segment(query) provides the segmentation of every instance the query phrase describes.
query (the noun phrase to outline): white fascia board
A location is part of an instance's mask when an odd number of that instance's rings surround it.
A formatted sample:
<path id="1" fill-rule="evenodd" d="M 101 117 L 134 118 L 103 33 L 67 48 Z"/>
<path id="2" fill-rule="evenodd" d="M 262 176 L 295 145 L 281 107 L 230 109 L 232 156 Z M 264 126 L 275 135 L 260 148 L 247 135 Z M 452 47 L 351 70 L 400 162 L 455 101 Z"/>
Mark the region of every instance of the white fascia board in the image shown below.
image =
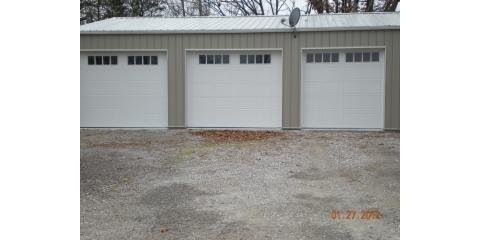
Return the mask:
<path id="1" fill-rule="evenodd" d="M 80 34 L 83 35 L 119 34 L 199 34 L 232 33 L 267 33 L 280 32 L 278 33 L 287 32 L 310 32 L 333 31 L 350 31 L 373 30 L 396 30 L 400 29 L 400 26 L 383 26 L 381 27 L 352 27 L 330 28 L 323 28 L 301 29 L 295 29 L 294 31 L 291 29 L 269 29 L 247 30 L 189 30 L 185 31 L 179 30 L 169 31 L 147 30 L 123 31 L 80 31 Z"/>

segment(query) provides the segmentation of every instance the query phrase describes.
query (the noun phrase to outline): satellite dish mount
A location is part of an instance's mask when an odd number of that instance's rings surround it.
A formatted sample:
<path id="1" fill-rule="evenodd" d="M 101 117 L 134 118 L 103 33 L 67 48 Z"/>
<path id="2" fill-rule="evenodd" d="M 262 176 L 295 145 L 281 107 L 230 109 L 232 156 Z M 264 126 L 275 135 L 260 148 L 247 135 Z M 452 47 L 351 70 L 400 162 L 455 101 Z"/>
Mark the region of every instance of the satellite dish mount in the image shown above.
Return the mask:
<path id="1" fill-rule="evenodd" d="M 294 8 L 291 12 L 289 16 L 288 23 L 289 24 L 284 23 L 286 22 L 286 19 L 282 19 L 281 22 L 282 24 L 287 26 L 291 28 L 293 33 L 294 33 L 294 38 L 296 38 L 295 31 L 295 27 L 299 21 L 301 14 L 300 9 L 298 8 Z"/>

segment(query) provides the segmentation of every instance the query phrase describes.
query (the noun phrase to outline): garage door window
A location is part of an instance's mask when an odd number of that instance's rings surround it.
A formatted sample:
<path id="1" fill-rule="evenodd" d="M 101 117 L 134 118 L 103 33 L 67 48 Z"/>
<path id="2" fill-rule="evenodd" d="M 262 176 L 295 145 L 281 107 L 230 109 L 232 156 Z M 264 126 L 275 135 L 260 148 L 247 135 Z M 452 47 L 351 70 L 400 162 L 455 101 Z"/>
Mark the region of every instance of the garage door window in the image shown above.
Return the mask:
<path id="1" fill-rule="evenodd" d="M 117 56 L 88 56 L 88 65 L 117 65 Z"/>
<path id="2" fill-rule="evenodd" d="M 158 65 L 158 56 L 128 56 L 127 59 L 128 65 Z M 115 55 L 115 59 L 114 61 L 113 57 L 112 55 L 111 62 L 113 64 L 117 64 L 117 58 Z"/>
<path id="3" fill-rule="evenodd" d="M 346 53 L 346 62 L 353 62 L 353 53 Z"/>
<path id="4" fill-rule="evenodd" d="M 259 54 L 253 55 L 253 54 L 251 55 L 240 55 L 240 64 L 270 64 L 271 62 L 271 55 L 269 54 Z"/>
<path id="5" fill-rule="evenodd" d="M 369 52 L 364 52 L 363 55 L 363 61 L 366 62 L 370 62 L 371 57 L 371 53 Z"/>
<path id="6" fill-rule="evenodd" d="M 245 55 L 240 55 L 240 64 L 246 64 L 247 62 L 247 56 Z"/>
<path id="7" fill-rule="evenodd" d="M 263 62 L 263 55 L 256 55 L 255 60 L 256 58 L 256 64 L 262 64 Z"/>
<path id="8" fill-rule="evenodd" d="M 199 64 L 206 64 L 206 55 L 199 55 Z"/>
<path id="9" fill-rule="evenodd" d="M 331 62 L 339 62 L 339 53 L 332 53 L 331 58 Z"/>
<path id="10" fill-rule="evenodd" d="M 310 53 L 308 55 L 307 53 L 307 58 L 306 59 L 307 63 L 313 63 L 314 61 L 314 54 Z"/>
<path id="11" fill-rule="evenodd" d="M 214 59 L 215 57 L 215 64 L 222 64 L 222 56 L 220 55 L 215 55 Z"/>
<path id="12" fill-rule="evenodd" d="M 379 60 L 379 52 L 372 52 L 372 56 L 371 59 L 372 57 L 372 62 L 378 62 Z"/>
<path id="13" fill-rule="evenodd" d="M 138 65 L 142 65 L 143 59 L 143 57 L 141 56 L 136 56 L 135 59 L 135 64 Z"/>
<path id="14" fill-rule="evenodd" d="M 150 61 L 152 65 L 158 65 L 158 56 L 151 56 L 151 61 Z"/>
<path id="15" fill-rule="evenodd" d="M 229 55 L 199 55 L 199 64 L 229 64 Z"/>
<path id="16" fill-rule="evenodd" d="M 379 52 L 356 52 L 354 53 L 346 53 L 346 62 L 379 62 Z"/>
<path id="17" fill-rule="evenodd" d="M 323 62 L 330 62 L 331 58 L 331 54 L 329 53 L 323 53 Z"/>
<path id="18" fill-rule="evenodd" d="M 361 62 L 362 60 L 362 53 L 356 52 L 354 55 L 354 61 L 357 62 Z"/>
<path id="19" fill-rule="evenodd" d="M 96 65 L 102 65 L 103 63 L 102 59 L 104 58 L 101 56 L 97 56 L 96 55 L 95 60 Z"/>
<path id="20" fill-rule="evenodd" d="M 134 56 L 128 56 L 128 65 L 134 65 Z"/>
<path id="21" fill-rule="evenodd" d="M 110 56 L 103 56 L 103 64 L 106 65 L 110 65 Z"/>
<path id="22" fill-rule="evenodd" d="M 254 64 L 255 62 L 255 55 L 248 55 L 248 64 Z"/>
<path id="23" fill-rule="evenodd" d="M 339 53 L 325 52 L 327 53 L 307 53 L 307 63 L 314 63 L 312 62 L 319 63 L 323 63 L 338 62 L 339 60 Z"/>
<path id="24" fill-rule="evenodd" d="M 143 64 L 146 65 L 150 65 L 150 56 L 143 56 Z"/>
<path id="25" fill-rule="evenodd" d="M 152 65 L 158 65 L 158 56 L 151 56 L 150 59 L 151 64 L 152 62 Z"/>
<path id="26" fill-rule="evenodd" d="M 207 64 L 214 64 L 214 56 L 212 55 L 207 55 Z"/>
<path id="27" fill-rule="evenodd" d="M 271 62 L 271 58 L 270 54 L 266 54 L 263 56 L 264 60 L 265 65 L 266 64 L 270 64 Z"/>

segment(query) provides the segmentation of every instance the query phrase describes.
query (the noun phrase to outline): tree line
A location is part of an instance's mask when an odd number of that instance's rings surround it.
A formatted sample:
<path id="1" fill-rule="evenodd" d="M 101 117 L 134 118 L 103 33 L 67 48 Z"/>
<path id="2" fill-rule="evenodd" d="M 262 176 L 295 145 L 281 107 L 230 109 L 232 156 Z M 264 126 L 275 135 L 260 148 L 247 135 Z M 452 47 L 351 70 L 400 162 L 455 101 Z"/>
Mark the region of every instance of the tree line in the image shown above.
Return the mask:
<path id="1" fill-rule="evenodd" d="M 173 17 L 190 16 L 210 16 L 210 15 L 223 16 L 274 15 L 287 14 L 301 1 L 303 1 L 301 11 L 305 14 L 317 14 L 340 13 L 363 12 L 394 12 L 400 0 L 80 0 L 80 11 L 81 23 L 88 23 L 113 17 L 158 16 L 169 16 Z"/>

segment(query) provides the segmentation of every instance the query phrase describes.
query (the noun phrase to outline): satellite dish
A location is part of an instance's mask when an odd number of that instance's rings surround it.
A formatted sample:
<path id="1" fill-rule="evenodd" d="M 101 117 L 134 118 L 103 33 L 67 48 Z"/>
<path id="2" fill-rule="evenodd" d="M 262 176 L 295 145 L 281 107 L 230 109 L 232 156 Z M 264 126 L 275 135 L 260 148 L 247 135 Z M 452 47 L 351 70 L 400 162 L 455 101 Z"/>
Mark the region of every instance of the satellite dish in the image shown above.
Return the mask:
<path id="1" fill-rule="evenodd" d="M 300 9 L 298 8 L 294 8 L 290 14 L 289 19 L 289 23 L 290 27 L 295 27 L 295 26 L 298 22 L 300 18 L 301 14 Z"/>

